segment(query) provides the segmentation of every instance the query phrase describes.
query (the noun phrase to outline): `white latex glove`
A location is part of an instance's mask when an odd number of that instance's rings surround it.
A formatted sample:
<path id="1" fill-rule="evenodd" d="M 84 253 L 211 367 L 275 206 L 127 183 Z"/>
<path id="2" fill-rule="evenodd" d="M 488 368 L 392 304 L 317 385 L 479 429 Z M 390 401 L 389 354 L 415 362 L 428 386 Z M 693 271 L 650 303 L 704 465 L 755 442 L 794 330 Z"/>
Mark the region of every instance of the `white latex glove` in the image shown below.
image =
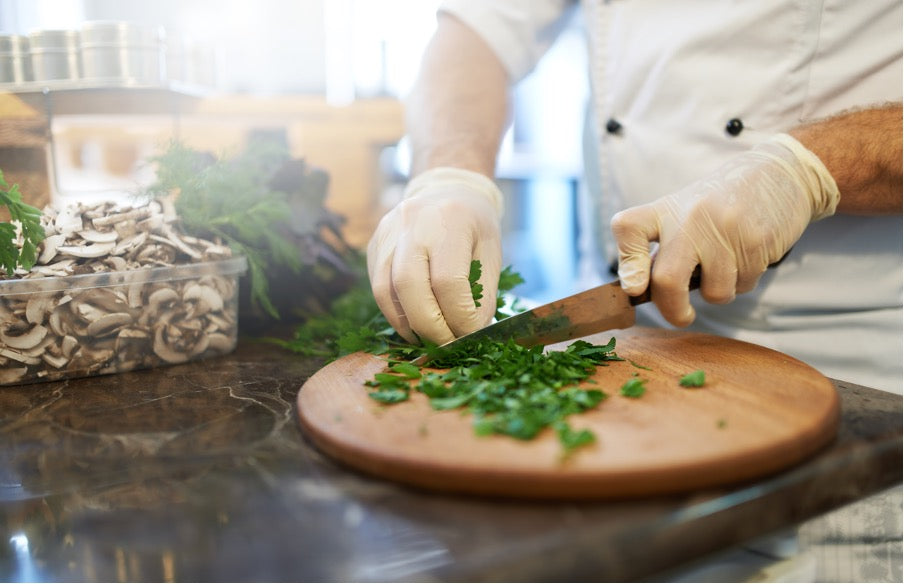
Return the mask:
<path id="1" fill-rule="evenodd" d="M 377 303 L 394 329 L 410 342 L 417 342 L 418 338 L 442 344 L 485 326 L 493 317 L 502 259 L 500 221 L 503 210 L 502 194 L 492 180 L 479 173 L 455 168 L 443 167 L 429 170 L 417 176 L 407 184 L 404 200 L 382 218 L 367 247 L 368 274 Z M 481 261 L 483 293 L 479 309 L 475 304 L 468 279 L 470 264 L 473 259 Z"/>
<path id="2" fill-rule="evenodd" d="M 623 289 L 630 295 L 638 295 L 651 285 L 652 299 L 663 316 L 673 325 L 686 326 L 694 320 L 695 312 L 689 301 L 688 282 L 697 264 L 701 269 L 701 296 L 710 303 L 728 303 L 738 294 L 752 290 L 769 264 L 778 262 L 800 237 L 810 222 L 833 215 L 840 197 L 836 183 L 820 160 L 790 135 L 778 134 L 747 152 L 731 160 L 709 176 L 675 193 L 648 204 L 628 209 L 614 216 L 611 225 L 619 253 L 619 276 Z M 659 242 L 653 263 L 650 242 Z"/>

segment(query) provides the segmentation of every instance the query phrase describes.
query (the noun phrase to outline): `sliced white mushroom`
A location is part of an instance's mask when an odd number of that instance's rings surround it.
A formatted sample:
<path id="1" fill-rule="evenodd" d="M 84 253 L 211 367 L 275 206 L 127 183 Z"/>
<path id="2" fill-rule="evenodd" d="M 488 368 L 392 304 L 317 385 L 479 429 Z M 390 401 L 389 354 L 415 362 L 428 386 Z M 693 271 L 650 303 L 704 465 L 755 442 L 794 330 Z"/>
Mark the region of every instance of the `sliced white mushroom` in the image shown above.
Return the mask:
<path id="1" fill-rule="evenodd" d="M 149 236 L 148 232 L 138 232 L 133 235 L 126 237 L 119 241 L 110 253 L 111 255 L 118 256 L 139 248 L 146 242 Z"/>
<path id="2" fill-rule="evenodd" d="M 107 312 L 120 312 L 127 311 L 128 305 L 128 301 L 125 292 L 117 288 L 111 287 L 98 287 L 88 289 L 82 293 L 80 300 L 83 303 L 89 303 L 95 307 L 103 310 Z"/>
<path id="3" fill-rule="evenodd" d="M 66 241 L 67 236 L 64 234 L 57 234 L 46 236 L 42 243 L 42 248 L 37 261 L 40 264 L 48 264 L 57 254 L 57 248 Z"/>
<path id="4" fill-rule="evenodd" d="M 181 320 L 177 324 L 180 330 L 184 332 L 199 332 L 205 329 L 199 318 L 191 318 L 186 320 Z"/>
<path id="5" fill-rule="evenodd" d="M 63 234 L 67 236 L 82 229 L 83 225 L 80 210 L 76 207 L 66 207 L 59 211 L 54 220 L 54 225 L 56 233 Z"/>
<path id="6" fill-rule="evenodd" d="M 127 301 L 130 308 L 140 308 L 143 304 L 142 296 L 145 288 L 145 283 L 137 283 L 129 284 L 127 291 Z"/>
<path id="7" fill-rule="evenodd" d="M 107 314 L 105 311 L 87 302 L 81 302 L 75 305 L 75 313 L 84 320 L 89 323 L 98 320 Z"/>
<path id="8" fill-rule="evenodd" d="M 118 240 L 120 236 L 115 230 L 101 231 L 90 229 L 78 231 L 78 235 L 82 237 L 85 241 L 95 243 L 105 243 L 114 242 Z"/>
<path id="9" fill-rule="evenodd" d="M 162 306 L 170 305 L 172 303 L 180 299 L 178 292 L 177 292 L 171 288 L 160 288 L 151 294 L 148 298 L 148 308 L 150 312 L 155 313 L 160 310 Z"/>
<path id="10" fill-rule="evenodd" d="M 33 347 L 26 349 L 20 349 L 24 354 L 33 357 L 41 357 L 43 353 L 47 351 L 53 344 L 55 339 L 52 335 L 46 335 L 38 344 Z"/>
<path id="11" fill-rule="evenodd" d="M 210 323 L 215 326 L 217 330 L 223 331 L 228 330 L 233 326 L 233 323 L 228 320 L 223 313 L 217 314 L 212 313 L 207 315 L 207 318 Z"/>
<path id="12" fill-rule="evenodd" d="M 194 345 L 189 352 L 189 357 L 196 357 L 204 353 L 208 349 L 210 340 L 208 335 L 202 335 Z"/>
<path id="13" fill-rule="evenodd" d="M 97 243 L 81 246 L 59 246 L 57 249 L 58 253 L 80 258 L 97 258 L 109 254 L 116 246 L 116 241 L 110 241 L 112 242 Z"/>
<path id="14" fill-rule="evenodd" d="M 140 232 L 136 220 L 127 220 L 117 223 L 113 226 L 115 231 L 119 234 L 120 238 L 125 239 L 133 236 Z"/>
<path id="15" fill-rule="evenodd" d="M 124 271 L 128 269 L 128 262 L 123 258 L 119 256 L 113 256 L 111 255 L 103 260 L 103 266 L 110 269 L 105 271 Z"/>
<path id="16" fill-rule="evenodd" d="M 117 336 L 122 339 L 145 339 L 149 338 L 149 334 L 145 330 L 130 328 L 125 328 L 120 330 Z"/>
<path id="17" fill-rule="evenodd" d="M 173 230 L 171 225 L 163 224 L 160 229 L 164 236 L 151 235 L 151 238 L 157 241 L 174 246 L 185 254 L 194 259 L 199 260 L 201 257 L 201 253 L 187 245 Z"/>
<path id="18" fill-rule="evenodd" d="M 38 345 L 46 337 L 48 330 L 46 327 L 39 325 L 31 325 L 30 327 L 21 329 L 9 328 L 4 331 L 0 332 L 0 340 L 5 346 L 17 349 L 29 349 Z"/>
<path id="19" fill-rule="evenodd" d="M 35 324 L 43 323 L 49 313 L 56 305 L 53 294 L 47 294 L 35 293 L 30 295 L 26 305 L 25 316 L 28 323 Z"/>
<path id="20" fill-rule="evenodd" d="M 141 207 L 125 211 L 121 213 L 110 214 L 92 219 L 92 222 L 95 228 L 100 228 L 110 226 L 124 221 L 133 220 L 139 220 L 149 216 L 151 212 L 148 207 Z"/>
<path id="21" fill-rule="evenodd" d="M 62 317 L 62 311 L 58 310 L 54 310 L 48 319 L 48 323 L 51 330 L 54 334 L 60 337 L 66 336 L 69 332 L 65 322 Z"/>
<path id="22" fill-rule="evenodd" d="M 52 264 L 46 265 L 37 265 L 33 267 L 30 273 L 36 276 L 46 277 L 63 276 L 71 275 L 71 269 L 75 262 L 73 259 L 64 259 Z"/>
<path id="23" fill-rule="evenodd" d="M 78 348 L 79 344 L 78 339 L 70 335 L 64 335 L 61 342 L 61 354 L 70 359 L 74 352 Z"/>
<path id="24" fill-rule="evenodd" d="M 173 349 L 165 336 L 166 325 L 156 326 L 154 337 L 153 350 L 156 355 L 168 363 L 180 363 L 188 360 L 188 355 Z"/>
<path id="25" fill-rule="evenodd" d="M 0 355 L 1 355 L 15 361 L 29 365 L 35 365 L 40 363 L 41 359 L 37 357 L 32 357 L 15 350 L 7 348 L 0 348 Z"/>
<path id="26" fill-rule="evenodd" d="M 183 301 L 190 302 L 194 301 L 198 303 L 197 314 L 205 314 L 212 311 L 217 312 L 222 311 L 224 304 L 223 299 L 220 295 L 217 290 L 209 286 L 197 284 L 189 284 L 183 292 Z"/>
<path id="27" fill-rule="evenodd" d="M 131 314 L 122 312 L 107 314 L 90 323 L 86 330 L 87 335 L 91 337 L 100 337 L 109 335 L 114 333 L 133 322 L 133 318 Z"/>
<path id="28" fill-rule="evenodd" d="M 70 359 L 62 355 L 58 356 L 48 353 L 44 353 L 41 357 L 44 362 L 53 367 L 57 369 L 60 369 L 64 367 L 69 363 Z"/>

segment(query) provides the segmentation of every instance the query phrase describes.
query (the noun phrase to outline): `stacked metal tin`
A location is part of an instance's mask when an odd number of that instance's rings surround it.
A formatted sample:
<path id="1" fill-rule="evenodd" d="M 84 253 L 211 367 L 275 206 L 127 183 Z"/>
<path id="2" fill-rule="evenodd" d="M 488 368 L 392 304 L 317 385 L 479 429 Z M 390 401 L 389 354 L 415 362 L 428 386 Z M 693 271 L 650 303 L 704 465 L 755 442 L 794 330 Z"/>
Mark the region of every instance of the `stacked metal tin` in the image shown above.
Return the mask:
<path id="1" fill-rule="evenodd" d="M 113 85 L 158 85 L 166 81 L 166 40 L 163 28 L 143 26 L 135 23 L 118 21 L 88 21 L 76 30 L 37 30 L 25 36 L 12 34 L 0 35 L 0 84 L 25 84 L 37 82 L 56 82 L 77 81 L 96 86 Z"/>

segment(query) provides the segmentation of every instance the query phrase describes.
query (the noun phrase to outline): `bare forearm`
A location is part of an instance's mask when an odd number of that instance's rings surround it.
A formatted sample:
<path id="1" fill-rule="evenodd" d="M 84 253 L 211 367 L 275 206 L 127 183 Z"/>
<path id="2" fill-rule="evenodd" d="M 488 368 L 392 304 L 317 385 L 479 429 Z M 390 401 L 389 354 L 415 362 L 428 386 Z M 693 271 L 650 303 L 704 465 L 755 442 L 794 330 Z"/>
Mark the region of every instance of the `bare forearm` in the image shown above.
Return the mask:
<path id="1" fill-rule="evenodd" d="M 509 119 L 509 99 L 508 76 L 496 56 L 476 34 L 455 18 L 440 14 L 437 31 L 425 54 L 418 80 L 406 103 L 406 126 L 412 149 L 411 177 L 437 166 L 455 166 L 493 177 L 499 146 Z"/>
<path id="2" fill-rule="evenodd" d="M 902 210 L 902 105 L 899 103 L 847 112 L 796 128 L 789 133 L 820 158 L 835 180 L 842 195 L 836 212 L 863 215 L 900 214 Z"/>

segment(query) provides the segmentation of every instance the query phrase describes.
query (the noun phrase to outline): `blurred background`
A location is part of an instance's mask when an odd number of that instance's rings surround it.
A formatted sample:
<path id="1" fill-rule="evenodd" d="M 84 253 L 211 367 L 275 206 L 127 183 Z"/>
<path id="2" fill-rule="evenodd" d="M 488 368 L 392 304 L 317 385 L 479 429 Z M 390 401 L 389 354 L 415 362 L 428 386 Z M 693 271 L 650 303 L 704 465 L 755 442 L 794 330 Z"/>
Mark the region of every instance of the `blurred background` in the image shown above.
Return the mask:
<path id="1" fill-rule="evenodd" d="M 421 54 L 435 28 L 435 0 L 0 0 L 0 169 L 38 203 L 125 197 L 153 179 L 154 169 L 147 161 L 175 137 L 194 147 L 221 154 L 240 148 L 252 137 L 272 139 L 331 175 L 327 206 L 346 217 L 345 236 L 352 245 L 364 246 L 380 216 L 398 200 L 408 174 L 401 105 L 415 78 Z M 504 222 L 504 260 L 527 280 L 516 292 L 535 301 L 551 300 L 575 291 L 577 239 L 576 199 L 581 171 L 581 128 L 587 92 L 586 53 L 582 31 L 575 20 L 532 74 L 516 88 L 514 122 L 505 139 L 496 175 L 508 202 Z"/>

